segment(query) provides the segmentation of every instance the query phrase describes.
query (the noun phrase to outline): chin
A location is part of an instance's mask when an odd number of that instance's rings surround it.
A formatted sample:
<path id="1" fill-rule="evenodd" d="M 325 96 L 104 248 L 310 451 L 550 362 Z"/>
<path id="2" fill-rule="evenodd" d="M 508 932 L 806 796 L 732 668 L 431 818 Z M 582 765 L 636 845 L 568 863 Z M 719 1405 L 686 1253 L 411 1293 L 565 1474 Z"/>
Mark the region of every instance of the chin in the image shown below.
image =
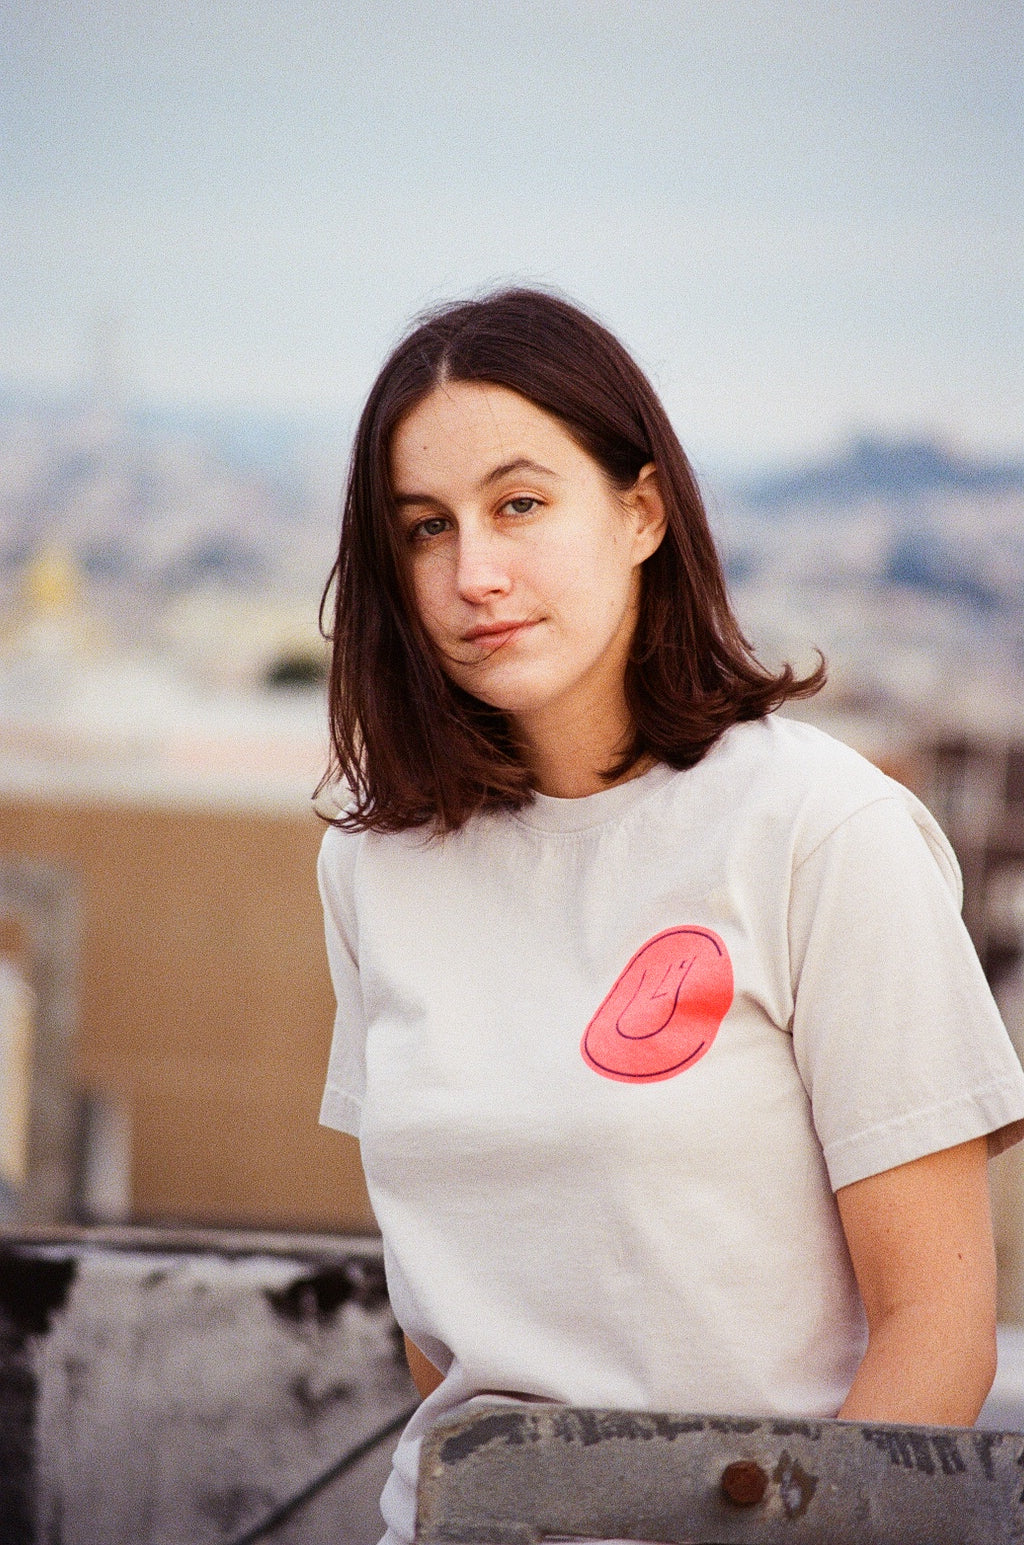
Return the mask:
<path id="1" fill-rule="evenodd" d="M 480 701 L 499 711 L 512 716 L 533 712 L 546 707 L 558 694 L 540 687 L 533 687 L 523 684 L 463 680 L 456 683 L 465 691 Z"/>

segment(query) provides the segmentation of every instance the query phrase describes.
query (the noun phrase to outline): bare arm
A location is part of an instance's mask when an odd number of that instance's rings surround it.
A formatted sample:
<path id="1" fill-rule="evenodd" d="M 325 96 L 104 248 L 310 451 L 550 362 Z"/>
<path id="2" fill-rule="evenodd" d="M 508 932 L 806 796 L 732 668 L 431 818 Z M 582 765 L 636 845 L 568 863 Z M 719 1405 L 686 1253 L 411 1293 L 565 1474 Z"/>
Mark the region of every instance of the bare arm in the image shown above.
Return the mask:
<path id="1" fill-rule="evenodd" d="M 443 1376 L 408 1336 L 403 1336 L 407 1361 L 414 1383 L 420 1396 L 424 1399 L 438 1387 L 443 1380 Z"/>
<path id="2" fill-rule="evenodd" d="M 843 1419 L 916 1422 L 941 1425 L 973 1424 L 991 1387 L 995 1371 L 995 1259 L 989 1206 L 986 1139 L 980 1138 L 878 1174 L 838 1190 L 836 1200 L 868 1320 L 869 1346 L 839 1416 Z"/>

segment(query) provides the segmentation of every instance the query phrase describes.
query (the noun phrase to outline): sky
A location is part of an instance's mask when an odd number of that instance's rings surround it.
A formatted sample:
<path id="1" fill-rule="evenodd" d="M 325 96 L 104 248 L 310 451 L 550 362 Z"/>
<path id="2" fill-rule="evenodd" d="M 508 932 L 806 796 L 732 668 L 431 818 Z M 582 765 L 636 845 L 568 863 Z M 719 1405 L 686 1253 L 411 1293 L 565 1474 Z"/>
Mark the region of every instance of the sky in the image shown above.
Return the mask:
<path id="1" fill-rule="evenodd" d="M 388 349 L 422 307 L 510 280 L 551 284 L 605 319 L 648 369 L 695 461 L 734 470 L 816 454 L 854 432 L 932 433 L 979 453 L 1024 455 L 1023 10 L 1018 0 L 460 0 L 160 0 L 0 0 L 0 382 L 61 388 L 87 372 L 97 338 L 119 337 L 130 390 L 157 401 L 351 416 Z"/>

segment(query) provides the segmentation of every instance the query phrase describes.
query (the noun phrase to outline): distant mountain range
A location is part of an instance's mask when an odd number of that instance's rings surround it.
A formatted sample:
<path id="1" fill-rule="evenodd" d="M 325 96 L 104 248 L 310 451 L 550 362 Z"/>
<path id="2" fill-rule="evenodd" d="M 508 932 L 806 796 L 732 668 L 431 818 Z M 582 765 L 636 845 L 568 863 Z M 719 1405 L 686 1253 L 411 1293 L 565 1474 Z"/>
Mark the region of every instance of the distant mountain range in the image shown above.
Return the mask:
<path id="1" fill-rule="evenodd" d="M 830 508 L 876 499 L 895 504 L 935 493 L 987 494 L 1024 491 L 1024 462 L 974 458 L 954 452 L 936 440 L 864 436 L 855 438 L 835 456 L 792 470 L 764 476 L 746 483 L 738 491 L 745 504 L 766 510 L 817 505 Z"/>

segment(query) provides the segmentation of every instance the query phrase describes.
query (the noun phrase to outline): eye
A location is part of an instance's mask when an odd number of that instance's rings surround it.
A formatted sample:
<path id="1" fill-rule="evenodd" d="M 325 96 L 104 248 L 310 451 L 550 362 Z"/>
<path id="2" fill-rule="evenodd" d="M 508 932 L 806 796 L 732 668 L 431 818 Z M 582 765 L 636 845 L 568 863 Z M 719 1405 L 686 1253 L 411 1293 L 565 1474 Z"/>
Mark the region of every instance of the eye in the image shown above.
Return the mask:
<path id="1" fill-rule="evenodd" d="M 447 529 L 449 523 L 446 517 L 434 516 L 423 519 L 410 527 L 407 534 L 411 541 L 423 541 L 440 535 Z"/>
<path id="2" fill-rule="evenodd" d="M 531 513 L 533 509 L 539 505 L 540 501 L 530 496 L 521 496 L 506 501 L 502 508 L 516 515 L 525 515 Z"/>

